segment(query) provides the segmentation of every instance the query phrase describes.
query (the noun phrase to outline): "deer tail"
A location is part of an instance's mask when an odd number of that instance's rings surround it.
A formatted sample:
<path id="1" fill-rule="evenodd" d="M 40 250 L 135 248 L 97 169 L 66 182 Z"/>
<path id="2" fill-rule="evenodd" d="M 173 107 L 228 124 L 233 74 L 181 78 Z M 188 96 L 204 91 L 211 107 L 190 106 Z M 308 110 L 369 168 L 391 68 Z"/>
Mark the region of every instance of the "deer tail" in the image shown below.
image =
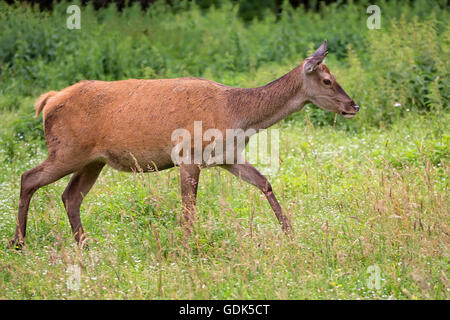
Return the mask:
<path id="1" fill-rule="evenodd" d="M 36 102 L 35 106 L 36 112 L 35 118 L 36 116 L 36 119 L 44 108 L 47 103 L 48 99 L 54 96 L 54 95 L 58 93 L 55 91 L 51 91 L 41 95 Z"/>

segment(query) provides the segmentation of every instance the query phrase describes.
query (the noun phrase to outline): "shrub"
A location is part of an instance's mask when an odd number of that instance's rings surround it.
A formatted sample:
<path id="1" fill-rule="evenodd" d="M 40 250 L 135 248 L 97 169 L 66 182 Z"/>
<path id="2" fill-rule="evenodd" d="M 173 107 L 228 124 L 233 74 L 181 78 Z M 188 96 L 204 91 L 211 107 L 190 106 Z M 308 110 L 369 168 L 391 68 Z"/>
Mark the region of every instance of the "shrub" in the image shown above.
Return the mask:
<path id="1" fill-rule="evenodd" d="M 150 5 L 144 12 L 137 3 L 120 11 L 114 4 L 96 11 L 91 4 L 82 7 L 81 30 L 70 30 L 66 28 L 68 2 L 56 3 L 52 11 L 38 11 L 37 7 L 0 2 L 0 107 L 4 110 L 17 110 L 20 97 L 36 97 L 47 90 L 58 90 L 83 79 L 115 80 L 129 78 L 155 78 L 189 76 L 206 77 L 225 84 L 239 86 L 262 85 L 272 79 L 258 77 L 274 65 L 278 66 L 274 77 L 286 73 L 308 55 L 324 39 L 328 39 L 330 56 L 326 61 L 343 87 L 363 107 L 355 121 L 346 121 L 316 108 L 308 108 L 306 113 L 294 115 L 287 121 L 298 121 L 306 116 L 316 125 L 332 125 L 349 130 L 389 123 L 409 111 L 425 112 L 448 107 L 449 85 L 448 69 L 449 41 L 448 12 L 440 2 L 417 1 L 413 3 L 379 2 L 382 12 L 382 29 L 368 31 L 366 24 L 368 2 L 322 5 L 318 11 L 305 10 L 303 6 L 292 8 L 288 1 L 283 2 L 279 17 L 271 10 L 262 11 L 258 20 L 242 21 L 240 7 L 228 1 L 221 2 L 220 6 L 201 7 L 193 3 L 184 2 L 178 6 L 171 7 L 160 1 Z"/>

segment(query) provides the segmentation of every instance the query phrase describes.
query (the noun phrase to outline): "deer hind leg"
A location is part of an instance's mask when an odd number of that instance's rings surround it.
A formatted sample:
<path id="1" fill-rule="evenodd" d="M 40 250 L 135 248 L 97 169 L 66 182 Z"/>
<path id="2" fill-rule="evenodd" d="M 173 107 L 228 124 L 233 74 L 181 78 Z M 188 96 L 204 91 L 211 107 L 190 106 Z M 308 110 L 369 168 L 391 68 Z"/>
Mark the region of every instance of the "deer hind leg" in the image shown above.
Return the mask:
<path id="1" fill-rule="evenodd" d="M 83 199 L 91 189 L 98 177 L 105 164 L 102 162 L 93 162 L 85 166 L 80 170 L 74 173 L 62 195 L 62 200 L 64 204 L 75 239 L 78 244 L 83 244 L 85 238 L 85 234 L 81 224 L 80 213 L 80 209 Z"/>
<path id="2" fill-rule="evenodd" d="M 186 231 L 189 236 L 191 231 L 191 226 L 195 218 L 196 214 L 195 210 L 197 191 L 198 184 L 200 172 L 200 167 L 195 164 L 191 164 L 187 165 L 183 164 L 180 167 L 180 181 L 182 197 L 183 214 L 186 221 Z"/>
<path id="3" fill-rule="evenodd" d="M 36 167 L 22 174 L 21 179 L 21 184 L 19 205 L 16 229 L 14 237 L 10 242 L 11 247 L 19 248 L 24 244 L 26 232 L 26 225 L 30 201 L 34 193 L 40 188 L 56 181 L 72 172 L 69 168 L 62 166 L 53 157 L 47 159 Z"/>
<path id="4" fill-rule="evenodd" d="M 269 182 L 257 169 L 247 162 L 244 164 L 239 164 L 225 165 L 221 167 L 225 169 L 234 175 L 251 184 L 259 188 L 263 192 L 272 208 L 281 225 L 284 232 L 289 233 L 292 229 L 291 224 L 288 217 L 283 213 L 282 209 L 277 200 L 272 190 L 272 188 Z"/>

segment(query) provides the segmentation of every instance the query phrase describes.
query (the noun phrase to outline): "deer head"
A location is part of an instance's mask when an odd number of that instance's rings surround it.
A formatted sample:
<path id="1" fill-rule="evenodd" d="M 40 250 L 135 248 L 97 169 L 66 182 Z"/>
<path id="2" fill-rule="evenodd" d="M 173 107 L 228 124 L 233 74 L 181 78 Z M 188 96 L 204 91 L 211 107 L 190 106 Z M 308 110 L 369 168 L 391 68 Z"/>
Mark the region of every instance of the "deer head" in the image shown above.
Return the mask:
<path id="1" fill-rule="evenodd" d="M 338 83 L 327 67 L 323 62 L 327 54 L 327 44 L 326 39 L 319 48 L 315 51 L 313 55 L 304 61 L 303 74 L 304 79 L 303 84 L 303 88 L 306 100 L 313 103 L 323 109 L 332 112 L 338 113 L 345 118 L 353 118 L 359 110 L 359 106 L 350 98 Z"/>

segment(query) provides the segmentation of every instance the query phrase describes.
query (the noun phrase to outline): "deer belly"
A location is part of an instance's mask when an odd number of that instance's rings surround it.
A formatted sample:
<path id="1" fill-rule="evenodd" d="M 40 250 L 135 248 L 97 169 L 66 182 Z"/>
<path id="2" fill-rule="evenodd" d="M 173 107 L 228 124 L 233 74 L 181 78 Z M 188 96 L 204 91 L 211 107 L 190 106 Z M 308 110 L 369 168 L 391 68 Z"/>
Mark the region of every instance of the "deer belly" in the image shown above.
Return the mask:
<path id="1" fill-rule="evenodd" d="M 105 162 L 111 167 L 120 171 L 131 172 L 135 171 L 138 172 L 151 172 L 164 170 L 173 167 L 174 164 L 170 156 L 170 152 L 168 153 L 164 151 L 153 151 L 149 150 L 144 152 L 140 151 L 127 150 L 123 149 L 124 150 L 107 150 L 104 154 Z"/>

